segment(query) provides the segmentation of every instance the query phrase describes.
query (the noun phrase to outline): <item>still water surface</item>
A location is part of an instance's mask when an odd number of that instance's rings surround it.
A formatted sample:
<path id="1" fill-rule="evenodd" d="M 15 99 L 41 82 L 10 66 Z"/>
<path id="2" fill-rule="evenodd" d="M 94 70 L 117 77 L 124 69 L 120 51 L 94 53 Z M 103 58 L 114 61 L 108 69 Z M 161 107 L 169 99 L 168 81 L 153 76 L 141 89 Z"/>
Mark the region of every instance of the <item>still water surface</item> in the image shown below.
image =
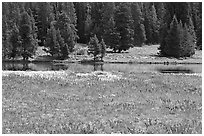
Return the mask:
<path id="1" fill-rule="evenodd" d="M 51 63 L 49 62 L 33 63 L 5 62 L 3 62 L 2 66 L 2 70 L 17 71 L 53 71 L 66 70 L 70 70 L 76 72 L 90 72 L 99 70 L 104 71 L 109 71 L 128 72 L 150 72 L 169 73 L 202 73 L 202 65 L 200 64 L 173 65 L 155 64 L 111 64 L 109 63 L 97 65 L 89 64 L 80 64 L 76 63 L 62 64 Z"/>

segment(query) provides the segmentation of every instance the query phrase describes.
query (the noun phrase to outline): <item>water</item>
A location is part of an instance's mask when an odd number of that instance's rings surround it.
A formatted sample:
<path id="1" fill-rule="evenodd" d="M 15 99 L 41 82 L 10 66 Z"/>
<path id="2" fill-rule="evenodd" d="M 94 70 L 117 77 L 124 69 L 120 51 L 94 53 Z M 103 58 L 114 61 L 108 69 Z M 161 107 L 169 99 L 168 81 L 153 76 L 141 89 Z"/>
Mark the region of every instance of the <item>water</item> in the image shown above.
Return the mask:
<path id="1" fill-rule="evenodd" d="M 128 72 L 150 72 L 169 73 L 202 73 L 202 65 L 197 64 L 179 65 L 174 65 L 154 64 L 109 64 L 111 63 L 105 64 L 96 65 L 90 64 L 82 64 L 74 63 L 64 64 L 47 62 L 35 63 L 28 63 L 10 62 L 3 62 L 2 67 L 3 70 L 16 71 L 53 71 L 66 70 L 70 70 L 76 72 L 90 72 L 99 70 L 104 71 L 109 71 Z"/>

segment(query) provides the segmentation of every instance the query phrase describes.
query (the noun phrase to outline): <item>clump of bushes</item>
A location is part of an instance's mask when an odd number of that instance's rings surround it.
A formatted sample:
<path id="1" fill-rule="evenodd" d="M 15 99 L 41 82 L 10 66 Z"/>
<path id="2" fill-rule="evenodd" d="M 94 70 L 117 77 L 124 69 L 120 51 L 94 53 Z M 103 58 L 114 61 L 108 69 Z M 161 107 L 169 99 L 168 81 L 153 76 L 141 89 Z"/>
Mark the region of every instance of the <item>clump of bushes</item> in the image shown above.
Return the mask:
<path id="1" fill-rule="evenodd" d="M 170 25 L 170 27 L 165 38 L 163 40 L 159 49 L 160 49 L 160 53 L 162 56 L 173 57 L 179 58 L 180 57 L 189 57 L 195 54 L 196 37 L 193 29 L 194 29 L 191 19 L 190 18 L 189 25 L 185 24 L 187 23 L 184 24 L 180 21 L 179 23 L 178 21 L 175 15 L 174 15 L 173 19 Z"/>
<path id="2" fill-rule="evenodd" d="M 103 61 L 103 57 L 105 56 L 106 50 L 106 45 L 103 39 L 102 39 L 100 43 L 99 42 L 98 38 L 97 38 L 95 34 L 93 38 L 92 36 L 89 43 L 88 50 L 89 54 L 93 54 L 94 58 L 94 61 L 98 60 L 100 57 L 101 61 Z"/>

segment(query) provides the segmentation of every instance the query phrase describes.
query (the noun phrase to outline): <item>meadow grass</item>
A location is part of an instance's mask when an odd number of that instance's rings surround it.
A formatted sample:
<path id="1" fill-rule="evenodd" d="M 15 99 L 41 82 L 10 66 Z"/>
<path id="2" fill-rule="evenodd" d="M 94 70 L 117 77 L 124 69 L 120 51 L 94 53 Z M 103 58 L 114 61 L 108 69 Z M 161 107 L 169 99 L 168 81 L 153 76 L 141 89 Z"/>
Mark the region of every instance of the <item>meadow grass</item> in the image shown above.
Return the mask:
<path id="1" fill-rule="evenodd" d="M 202 133 L 202 77 L 199 75 L 172 74 L 138 73 L 106 72 L 76 73 L 68 71 L 62 72 L 4 72 L 2 74 L 2 131 L 4 134 L 13 133 L 19 133 L 24 134 L 33 133 L 42 134 L 46 133 L 69 134 L 109 133 L 130 133 L 134 134 L 139 133 L 143 133 L 181 134 L 185 133 L 190 134 Z"/>

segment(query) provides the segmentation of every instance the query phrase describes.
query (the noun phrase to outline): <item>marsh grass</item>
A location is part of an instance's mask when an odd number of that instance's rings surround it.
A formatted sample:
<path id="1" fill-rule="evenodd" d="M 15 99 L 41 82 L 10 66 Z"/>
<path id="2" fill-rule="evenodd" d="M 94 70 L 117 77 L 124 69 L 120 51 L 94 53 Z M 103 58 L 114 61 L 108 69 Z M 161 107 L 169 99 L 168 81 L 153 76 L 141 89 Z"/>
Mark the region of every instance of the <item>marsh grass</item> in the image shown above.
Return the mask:
<path id="1" fill-rule="evenodd" d="M 202 133 L 202 99 L 201 76 L 190 75 L 170 74 L 140 73 L 131 73 L 107 72 L 78 73 L 68 72 L 30 72 L 26 73 L 12 72 L 3 72 L 2 83 L 2 130 L 4 134 L 13 133 L 20 133 L 49 134 L 53 133 L 62 134 L 78 134 L 107 133 L 128 133 L 133 134 L 140 133 L 149 134 L 147 133 L 178 134 L 191 134 Z M 110 80 L 100 80 L 101 77 L 105 78 L 109 77 L 120 77 Z"/>

